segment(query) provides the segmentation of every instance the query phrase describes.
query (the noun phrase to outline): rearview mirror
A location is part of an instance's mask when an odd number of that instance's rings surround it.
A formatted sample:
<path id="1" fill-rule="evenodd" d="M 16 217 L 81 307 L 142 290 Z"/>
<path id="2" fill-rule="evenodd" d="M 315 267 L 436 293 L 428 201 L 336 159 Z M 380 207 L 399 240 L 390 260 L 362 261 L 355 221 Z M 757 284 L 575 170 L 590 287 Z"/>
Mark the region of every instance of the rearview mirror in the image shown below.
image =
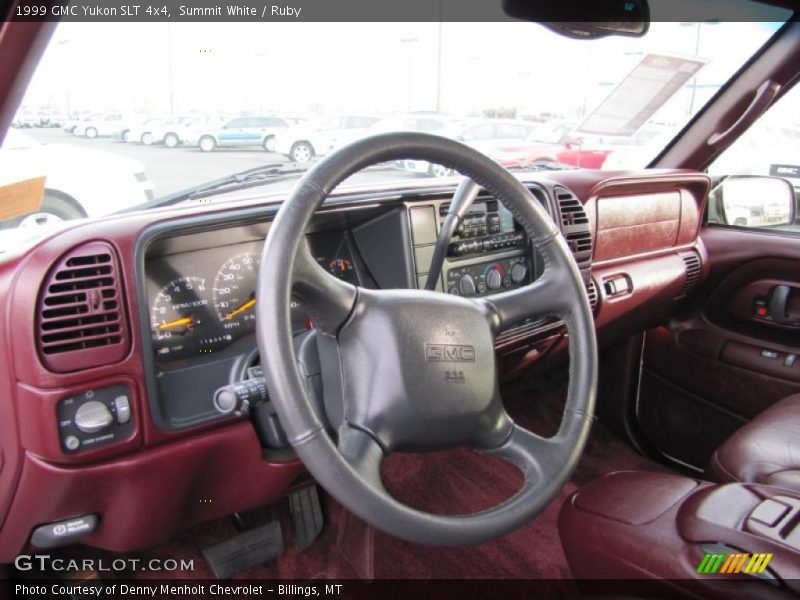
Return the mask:
<path id="1" fill-rule="evenodd" d="M 593 39 L 613 35 L 640 37 L 646 34 L 649 29 L 650 12 L 647 0 L 595 0 L 585 3 L 557 2 L 545 2 L 526 0 L 503 0 L 503 10 L 510 17 L 539 23 L 564 36 L 576 39 Z"/>
<path id="2" fill-rule="evenodd" d="M 709 222 L 750 228 L 773 227 L 791 224 L 795 222 L 795 192 L 791 183 L 786 180 L 774 177 L 758 176 L 731 176 L 724 179 L 715 187 L 709 209 Z"/>

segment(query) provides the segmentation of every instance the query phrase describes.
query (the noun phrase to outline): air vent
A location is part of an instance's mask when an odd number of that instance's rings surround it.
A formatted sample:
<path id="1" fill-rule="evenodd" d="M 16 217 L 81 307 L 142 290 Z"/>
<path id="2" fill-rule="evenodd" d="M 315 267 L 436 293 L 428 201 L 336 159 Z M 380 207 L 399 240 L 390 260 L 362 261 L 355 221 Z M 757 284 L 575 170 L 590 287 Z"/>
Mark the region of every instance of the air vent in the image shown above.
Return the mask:
<path id="1" fill-rule="evenodd" d="M 116 257 L 111 246 L 103 242 L 91 242 L 72 250 L 55 265 L 41 290 L 37 307 L 38 347 L 41 358 L 46 367 L 55 372 L 70 372 L 120 361 L 127 351 L 129 342 Z"/>
<path id="2" fill-rule="evenodd" d="M 701 273 L 702 263 L 700 256 L 695 250 L 690 252 L 679 254 L 680 258 L 684 261 L 686 269 L 686 278 L 676 298 L 682 298 L 688 295 L 694 289 L 698 282 Z"/>
<path id="3" fill-rule="evenodd" d="M 598 295 L 596 286 L 594 281 L 590 280 L 586 286 L 587 295 L 589 300 L 590 306 L 593 313 L 595 312 L 598 304 Z"/>
<path id="4" fill-rule="evenodd" d="M 565 188 L 557 185 L 554 189 L 561 219 L 561 223 L 563 227 L 570 227 L 589 224 L 589 220 L 582 203 L 574 194 Z"/>
<path id="5" fill-rule="evenodd" d="M 567 243 L 570 249 L 575 256 L 576 261 L 580 263 L 590 259 L 592 254 L 592 237 L 590 232 L 586 231 L 580 232 L 568 233 L 565 237 Z"/>

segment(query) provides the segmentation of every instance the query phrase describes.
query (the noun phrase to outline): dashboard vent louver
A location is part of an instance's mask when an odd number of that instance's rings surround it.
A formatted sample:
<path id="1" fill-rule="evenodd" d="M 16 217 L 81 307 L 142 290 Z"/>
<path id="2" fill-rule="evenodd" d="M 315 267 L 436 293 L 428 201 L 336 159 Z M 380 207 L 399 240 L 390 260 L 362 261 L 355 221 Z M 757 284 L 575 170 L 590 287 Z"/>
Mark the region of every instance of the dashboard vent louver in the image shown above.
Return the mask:
<path id="1" fill-rule="evenodd" d="M 592 240 L 591 233 L 587 232 L 579 232 L 567 234 L 566 239 L 572 251 L 576 253 L 581 252 L 591 252 L 592 246 Z"/>
<path id="2" fill-rule="evenodd" d="M 562 226 L 567 227 L 571 227 L 577 225 L 589 225 L 589 220 L 582 203 L 577 197 L 568 190 L 560 186 L 556 186 L 554 190 L 556 197 Z"/>
<path id="3" fill-rule="evenodd" d="M 688 295 L 694 288 L 697 284 L 702 270 L 702 261 L 699 254 L 695 251 L 679 254 L 686 267 L 686 278 L 676 298 L 682 298 Z"/>
<path id="4" fill-rule="evenodd" d="M 593 313 L 595 312 L 598 304 L 598 296 L 596 284 L 592 279 L 586 285 L 586 289 L 591 309 Z"/>
<path id="5" fill-rule="evenodd" d="M 37 342 L 42 361 L 48 369 L 57 372 L 69 372 L 112 363 L 121 360 L 127 352 L 129 341 L 116 257 L 113 248 L 105 242 L 91 242 L 75 248 L 62 257 L 49 274 L 41 290 L 37 310 Z"/>

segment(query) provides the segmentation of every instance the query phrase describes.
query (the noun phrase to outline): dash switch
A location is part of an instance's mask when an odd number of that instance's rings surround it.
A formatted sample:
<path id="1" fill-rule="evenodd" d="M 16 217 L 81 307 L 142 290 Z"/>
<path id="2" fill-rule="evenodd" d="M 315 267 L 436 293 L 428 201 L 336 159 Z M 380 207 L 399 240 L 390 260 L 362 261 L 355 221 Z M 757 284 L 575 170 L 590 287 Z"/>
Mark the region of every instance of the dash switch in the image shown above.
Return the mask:
<path id="1" fill-rule="evenodd" d="M 130 401 L 127 395 L 120 395 L 115 397 L 113 401 L 116 411 L 117 423 L 121 425 L 129 422 L 131 415 Z"/>
<path id="2" fill-rule="evenodd" d="M 770 499 L 764 499 L 752 512 L 749 518 L 770 527 L 777 525 L 790 509 L 790 507 L 780 502 Z"/>

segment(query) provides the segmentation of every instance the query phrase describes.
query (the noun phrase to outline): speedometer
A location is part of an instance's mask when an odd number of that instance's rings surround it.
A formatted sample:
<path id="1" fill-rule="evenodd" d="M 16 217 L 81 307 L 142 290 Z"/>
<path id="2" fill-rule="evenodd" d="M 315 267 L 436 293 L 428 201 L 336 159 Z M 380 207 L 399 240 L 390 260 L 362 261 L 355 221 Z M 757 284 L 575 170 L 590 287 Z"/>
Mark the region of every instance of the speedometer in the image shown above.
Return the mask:
<path id="1" fill-rule="evenodd" d="M 224 329 L 236 334 L 248 332 L 255 330 L 255 295 L 260 259 L 257 254 L 250 252 L 243 252 L 231 257 L 225 262 L 215 276 L 213 288 L 213 301 L 215 310 Z"/>
<path id="2" fill-rule="evenodd" d="M 207 304 L 206 286 L 204 277 L 188 276 L 172 280 L 158 291 L 151 305 L 151 327 L 154 350 L 158 355 L 184 354 L 192 350 L 196 341 L 195 330 L 204 323 Z"/>

